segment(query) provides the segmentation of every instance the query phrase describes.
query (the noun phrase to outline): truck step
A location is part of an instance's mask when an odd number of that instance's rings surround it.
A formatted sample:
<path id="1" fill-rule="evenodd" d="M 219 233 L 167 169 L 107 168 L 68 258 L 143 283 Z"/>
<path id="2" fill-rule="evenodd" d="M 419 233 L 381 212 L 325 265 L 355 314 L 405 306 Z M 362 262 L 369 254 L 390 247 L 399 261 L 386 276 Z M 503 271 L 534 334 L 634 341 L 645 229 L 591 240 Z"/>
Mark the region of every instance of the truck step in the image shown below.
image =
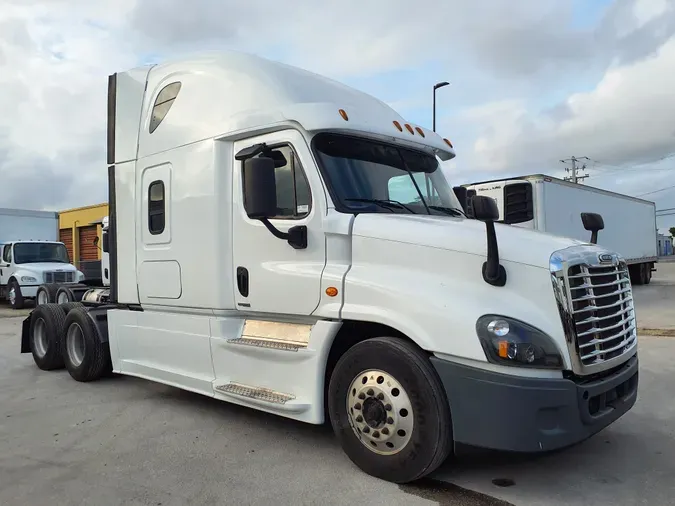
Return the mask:
<path id="1" fill-rule="evenodd" d="M 251 346 L 263 348 L 273 349 L 287 351 L 296 352 L 307 347 L 306 344 L 283 341 L 248 337 L 241 337 L 227 340 L 228 344 L 247 346 Z"/>
<path id="2" fill-rule="evenodd" d="M 274 404 L 284 404 L 295 399 L 294 395 L 275 391 L 270 389 L 245 385 L 233 382 L 223 385 L 219 385 L 214 388 L 221 393 L 263 401 Z"/>

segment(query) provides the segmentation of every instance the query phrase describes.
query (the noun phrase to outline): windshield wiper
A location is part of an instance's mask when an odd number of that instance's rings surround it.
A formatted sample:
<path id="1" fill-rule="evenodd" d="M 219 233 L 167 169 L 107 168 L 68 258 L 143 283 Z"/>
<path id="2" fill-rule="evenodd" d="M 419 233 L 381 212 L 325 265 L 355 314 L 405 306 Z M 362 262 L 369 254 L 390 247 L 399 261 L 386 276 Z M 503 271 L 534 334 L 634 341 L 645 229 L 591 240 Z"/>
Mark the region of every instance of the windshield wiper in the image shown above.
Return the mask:
<path id="1" fill-rule="evenodd" d="M 354 198 L 353 198 L 346 198 L 345 201 L 372 203 L 377 204 L 385 208 L 390 209 L 393 207 L 400 208 L 408 210 L 412 214 L 416 214 L 411 208 L 395 200 L 381 199 Z"/>
<path id="2" fill-rule="evenodd" d="M 466 214 L 458 209 L 439 206 L 431 205 L 429 205 L 429 208 L 435 210 L 442 212 L 451 216 L 462 216 L 466 217 Z"/>

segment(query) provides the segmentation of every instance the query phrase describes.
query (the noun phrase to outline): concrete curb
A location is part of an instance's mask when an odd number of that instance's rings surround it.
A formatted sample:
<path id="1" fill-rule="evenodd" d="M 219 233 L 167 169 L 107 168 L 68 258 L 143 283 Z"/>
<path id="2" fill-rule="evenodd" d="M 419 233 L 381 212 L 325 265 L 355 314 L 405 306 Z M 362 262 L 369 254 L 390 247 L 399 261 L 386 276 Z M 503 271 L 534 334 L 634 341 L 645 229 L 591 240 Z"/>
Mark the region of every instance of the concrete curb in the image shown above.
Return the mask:
<path id="1" fill-rule="evenodd" d="M 643 335 L 655 336 L 664 337 L 675 337 L 675 329 L 664 329 L 642 328 L 638 328 L 638 335 L 642 334 Z"/>

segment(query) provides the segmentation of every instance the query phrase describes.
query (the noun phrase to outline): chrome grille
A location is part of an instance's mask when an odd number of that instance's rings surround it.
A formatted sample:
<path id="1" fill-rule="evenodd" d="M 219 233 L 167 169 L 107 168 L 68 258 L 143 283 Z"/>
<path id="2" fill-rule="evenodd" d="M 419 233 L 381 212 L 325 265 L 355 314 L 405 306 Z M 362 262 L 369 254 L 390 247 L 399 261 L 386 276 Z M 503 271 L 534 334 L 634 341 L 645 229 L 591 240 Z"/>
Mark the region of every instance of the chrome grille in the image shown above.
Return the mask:
<path id="1" fill-rule="evenodd" d="M 575 327 L 579 358 L 583 366 L 590 365 L 618 357 L 630 348 L 636 339 L 636 326 L 629 275 L 625 264 L 617 266 L 600 266 L 576 265 L 568 268 L 569 289 Z"/>
<path id="2" fill-rule="evenodd" d="M 48 271 L 44 273 L 44 283 L 74 283 L 74 271 Z"/>
<path id="3" fill-rule="evenodd" d="M 610 254 L 598 247 L 589 245 L 569 248 L 556 253 L 551 258 L 551 270 L 554 288 L 571 356 L 573 370 L 580 374 L 591 374 L 603 371 L 623 362 L 637 345 L 637 328 L 629 273 L 626 263 L 617 254 Z"/>

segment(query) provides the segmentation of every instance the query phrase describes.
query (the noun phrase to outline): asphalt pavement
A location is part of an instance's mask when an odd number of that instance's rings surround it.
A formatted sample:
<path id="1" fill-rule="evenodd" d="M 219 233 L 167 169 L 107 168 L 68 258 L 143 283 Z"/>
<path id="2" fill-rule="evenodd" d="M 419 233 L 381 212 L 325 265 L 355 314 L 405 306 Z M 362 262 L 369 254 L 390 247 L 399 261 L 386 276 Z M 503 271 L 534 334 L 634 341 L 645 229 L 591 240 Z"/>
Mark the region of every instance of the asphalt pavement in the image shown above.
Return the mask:
<path id="1" fill-rule="evenodd" d="M 139 379 L 116 377 L 88 384 L 74 382 L 65 371 L 43 372 L 36 368 L 30 355 L 19 355 L 20 317 L 5 307 L 0 310 L 0 506 L 83 505 L 321 505 L 366 504 L 378 506 L 438 504 L 476 506 L 499 505 L 675 505 L 675 403 L 671 400 L 675 387 L 675 338 L 640 334 L 640 391 L 636 406 L 620 420 L 583 444 L 544 456 L 512 455 L 490 452 L 475 452 L 451 459 L 431 477 L 413 485 L 399 486 L 371 478 L 354 467 L 335 442 L 328 426 L 312 426 L 269 415 Z M 640 328 L 669 329 L 675 314 L 675 263 L 663 263 L 649 286 L 636 287 L 635 294 Z"/>

